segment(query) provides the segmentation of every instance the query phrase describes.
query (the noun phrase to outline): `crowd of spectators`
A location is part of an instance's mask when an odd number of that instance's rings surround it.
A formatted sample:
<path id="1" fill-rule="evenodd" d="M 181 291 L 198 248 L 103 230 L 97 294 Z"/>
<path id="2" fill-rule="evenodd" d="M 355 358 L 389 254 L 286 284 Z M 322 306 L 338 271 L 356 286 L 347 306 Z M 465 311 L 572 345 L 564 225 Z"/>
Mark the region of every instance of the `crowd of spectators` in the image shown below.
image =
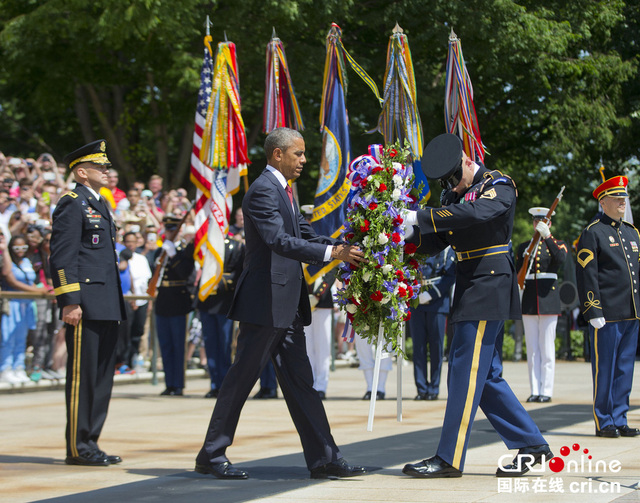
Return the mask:
<path id="1" fill-rule="evenodd" d="M 76 185 L 65 166 L 57 163 L 51 154 L 43 153 L 35 159 L 8 156 L 0 152 L 0 256 L 2 276 L 1 281 L 3 291 L 39 293 L 52 291 L 49 269 L 49 243 L 53 212 L 59 199 Z M 184 216 L 190 207 L 186 189 L 164 190 L 162 177 L 154 175 L 146 182 L 136 180 L 126 192 L 120 187 L 118 172 L 112 168 L 109 173 L 109 185 L 101 190 L 101 194 L 111 206 L 120 236 L 115 250 L 120 254 L 129 249 L 128 260 L 121 261 L 121 276 L 124 294 L 146 295 L 146 285 L 155 266 L 154 257 L 162 242 L 164 233 L 163 220 L 164 215 Z M 0 299 L 2 315 L 2 330 L 0 348 L 0 381 L 14 385 L 42 379 L 60 379 L 64 377 L 66 357 L 63 325 L 60 321 L 55 299 Z M 148 342 L 143 336 L 148 333 L 147 301 L 132 300 L 128 303 L 129 321 L 122 326 L 117 372 L 132 373 L 138 354 L 147 350 Z M 181 235 L 183 239 L 191 239 L 194 233 L 193 222 L 188 215 Z"/>

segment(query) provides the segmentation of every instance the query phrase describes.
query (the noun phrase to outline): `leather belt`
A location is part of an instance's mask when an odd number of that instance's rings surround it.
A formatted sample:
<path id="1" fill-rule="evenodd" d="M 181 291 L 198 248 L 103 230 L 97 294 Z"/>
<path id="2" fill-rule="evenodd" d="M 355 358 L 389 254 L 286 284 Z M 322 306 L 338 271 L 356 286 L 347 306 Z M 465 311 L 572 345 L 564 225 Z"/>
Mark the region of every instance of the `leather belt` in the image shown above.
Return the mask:
<path id="1" fill-rule="evenodd" d="M 421 284 L 424 286 L 430 286 L 441 279 L 441 276 L 435 276 L 437 277 L 433 277 L 426 279 L 422 279 Z"/>
<path id="2" fill-rule="evenodd" d="M 168 280 L 163 280 L 160 285 L 162 287 L 173 287 L 186 286 L 187 282 L 186 280 L 172 280 L 174 281 Z"/>
<path id="3" fill-rule="evenodd" d="M 462 261 L 479 258 L 489 255 L 501 254 L 509 252 L 509 247 L 508 243 L 503 245 L 499 245 L 473 250 L 460 252 L 456 252 L 456 254 L 458 261 Z"/>
<path id="4" fill-rule="evenodd" d="M 529 274 L 525 276 L 525 280 L 546 279 L 552 279 L 557 281 L 558 277 L 557 273 L 552 273 L 545 272 L 541 273 Z"/>

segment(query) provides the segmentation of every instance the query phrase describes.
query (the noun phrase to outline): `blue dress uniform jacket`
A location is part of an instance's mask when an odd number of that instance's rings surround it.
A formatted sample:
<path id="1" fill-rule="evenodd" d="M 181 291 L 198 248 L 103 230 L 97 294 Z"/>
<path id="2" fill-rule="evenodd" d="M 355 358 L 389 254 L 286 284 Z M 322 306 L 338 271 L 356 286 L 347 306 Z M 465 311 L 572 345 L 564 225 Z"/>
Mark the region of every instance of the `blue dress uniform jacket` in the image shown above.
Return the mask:
<path id="1" fill-rule="evenodd" d="M 535 256 L 531 257 L 532 262 L 529 275 L 533 278 L 526 277 L 522 301 L 522 315 L 549 315 L 561 313 L 561 305 L 558 286 L 557 273 L 568 253 L 568 249 L 565 243 L 551 236 L 539 242 Z M 524 242 L 518 248 L 516 256 L 516 270 L 520 270 L 524 261 L 523 256 L 530 242 Z M 546 273 L 545 277 L 537 277 L 541 273 Z M 555 278 L 548 277 L 549 274 L 556 274 Z"/>
<path id="2" fill-rule="evenodd" d="M 616 222 L 604 214 L 599 214 L 585 229 L 579 238 L 576 271 L 581 310 L 586 321 L 603 316 L 607 322 L 639 318 L 640 300 L 638 284 L 640 272 L 639 267 L 639 253 L 640 239 L 638 231 L 633 225 L 623 221 Z"/>
<path id="3" fill-rule="evenodd" d="M 158 286 L 158 293 L 155 302 L 156 313 L 162 316 L 182 316 L 187 314 L 193 310 L 192 290 L 192 286 L 195 279 L 194 274 L 195 265 L 193 256 L 194 252 L 194 244 L 191 242 L 185 245 L 181 243 L 176 243 L 176 255 L 167 260 L 162 277 Z M 160 256 L 161 248 L 155 252 L 156 258 Z"/>
<path id="4" fill-rule="evenodd" d="M 120 277 L 117 265 L 118 261 L 115 249 L 116 228 L 107 208 L 101 201 L 97 201 L 89 189 L 78 183 L 74 190 L 61 197 L 53 215 L 54 224 L 51 239 L 50 271 L 60 312 L 64 306 L 79 304 L 83 311 L 83 320 L 111 320 L 120 321 L 126 319 L 124 303 L 120 285 Z"/>
<path id="5" fill-rule="evenodd" d="M 64 307 L 79 304 L 82 310 L 82 318 L 77 326 L 66 325 L 65 338 L 68 352 L 65 393 L 67 413 L 67 456 L 73 458 L 90 456 L 100 451 L 97 442 L 106 418 L 113 382 L 119 321 L 126 319 L 126 315 L 115 248 L 116 229 L 110 213 L 103 201 L 98 200 L 87 187 L 77 183 L 75 189 L 60 199 L 53 215 L 50 264 L 52 280 L 61 314 Z"/>
<path id="6" fill-rule="evenodd" d="M 504 325 L 504 320 L 521 318 L 515 271 L 509 243 L 511 238 L 517 196 L 514 181 L 497 171 L 489 171 L 481 165 L 474 176 L 472 185 L 461 197 L 448 190 L 443 195 L 443 200 L 460 203 L 417 211 L 421 240 L 419 250 L 433 254 L 450 244 L 457 254 L 456 283 L 451 320 L 455 323 L 449 354 L 448 383 L 448 398 L 437 455 L 458 470 L 463 470 L 471 429 L 477 408 L 480 407 L 509 449 L 547 444 L 539 430 L 502 377 L 502 360 L 496 340 Z"/>
<path id="7" fill-rule="evenodd" d="M 513 227 L 516 198 L 516 189 L 513 180 L 498 171 L 490 171 L 481 165 L 468 191 L 453 204 L 418 212 L 418 221 L 422 235 L 419 252 L 433 254 L 443 249 L 449 244 L 456 253 L 458 260 L 456 271 L 456 283 L 451 321 L 520 319 L 520 305 L 513 259 L 508 250 Z M 483 254 L 480 258 L 468 258 Z"/>
<path id="8" fill-rule="evenodd" d="M 632 225 L 623 221 L 616 221 L 604 214 L 599 214 L 585 229 L 579 238 L 576 270 L 581 309 L 586 320 L 604 317 L 607 323 L 600 329 L 589 326 L 592 374 L 594 390 L 593 397 L 593 413 L 596 432 L 608 427 L 620 428 L 627 425 L 627 415 L 632 384 L 638 333 L 638 309 L 640 305 L 638 290 L 640 236 L 636 228 Z"/>

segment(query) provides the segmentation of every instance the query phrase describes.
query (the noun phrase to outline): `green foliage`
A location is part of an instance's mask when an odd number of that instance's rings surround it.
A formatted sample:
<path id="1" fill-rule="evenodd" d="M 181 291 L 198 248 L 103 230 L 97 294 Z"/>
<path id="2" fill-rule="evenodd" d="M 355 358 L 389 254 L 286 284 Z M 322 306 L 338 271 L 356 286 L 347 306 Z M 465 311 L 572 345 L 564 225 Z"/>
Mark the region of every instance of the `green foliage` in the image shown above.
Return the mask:
<path id="1" fill-rule="evenodd" d="M 516 244 L 531 237 L 530 221 L 525 210 L 534 204 L 548 206 L 562 184 L 568 187 L 554 223 L 554 235 L 571 242 L 598 208 L 590 193 L 600 178 L 597 172 L 601 158 L 608 177 L 620 172 L 636 173 L 639 158 L 640 82 L 638 76 L 639 0 L 611 0 L 469 0 L 464 2 L 404 0 L 356 2 L 352 0 L 221 0 L 141 1 L 97 0 L 0 0 L 0 151 L 26 156 L 50 149 L 58 158 L 84 141 L 105 136 L 120 155 L 114 160 L 127 181 L 159 172 L 171 179 L 169 185 L 186 185 L 190 139 L 202 56 L 205 15 L 211 15 L 214 43 L 226 37 L 236 43 L 243 110 L 252 161 L 249 178 L 255 178 L 264 164 L 261 133 L 265 70 L 265 48 L 274 27 L 286 48 L 292 78 L 305 122 L 308 166 L 297 184 L 301 203 L 311 203 L 317 183 L 321 144 L 318 122 L 326 34 L 332 21 L 342 26 L 344 46 L 382 88 L 388 38 L 397 20 L 409 38 L 416 76 L 418 100 L 426 141 L 443 131 L 444 82 L 448 35 L 452 27 L 460 38 L 471 80 L 482 139 L 491 155 L 485 160 L 488 168 L 502 170 L 514 178 L 519 189 L 518 220 L 513 240 Z M 348 106 L 352 141 L 352 158 L 365 152 L 367 144 L 381 141 L 381 136 L 364 134 L 376 125 L 380 109 L 374 95 L 349 68 Z M 432 205 L 440 190 L 433 187 Z"/>

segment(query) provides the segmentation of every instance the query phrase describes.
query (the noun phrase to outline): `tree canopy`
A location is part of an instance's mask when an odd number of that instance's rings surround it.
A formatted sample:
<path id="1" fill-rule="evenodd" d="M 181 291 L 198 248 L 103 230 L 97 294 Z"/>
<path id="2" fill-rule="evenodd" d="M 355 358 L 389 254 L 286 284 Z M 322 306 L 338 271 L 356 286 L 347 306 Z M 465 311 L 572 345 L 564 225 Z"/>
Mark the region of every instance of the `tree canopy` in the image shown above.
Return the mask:
<path id="1" fill-rule="evenodd" d="M 206 15 L 211 16 L 214 43 L 226 39 L 236 42 L 243 112 L 252 160 L 250 178 L 256 177 L 265 163 L 262 151 L 262 106 L 264 97 L 265 49 L 274 28 L 285 45 L 293 81 L 307 130 L 308 166 L 298 184 L 301 203 L 312 202 L 317 179 L 321 142 L 318 123 L 326 35 L 333 21 L 341 26 L 346 48 L 381 87 L 385 68 L 387 41 L 397 21 L 409 37 L 418 89 L 418 101 L 426 141 L 444 131 L 444 83 L 449 31 L 453 28 L 461 40 L 466 63 L 474 88 L 474 99 L 489 169 L 500 169 L 515 179 L 519 189 L 519 208 L 514 243 L 528 239 L 532 230 L 525 209 L 533 205 L 549 206 L 562 184 L 567 186 L 555 223 L 559 236 L 572 241 L 598 208 L 590 193 L 599 181 L 598 167 L 603 163 L 607 177 L 623 172 L 633 174 L 638 170 L 640 107 L 638 76 L 640 0 L 519 0 L 468 0 L 464 2 L 407 0 L 251 0 L 183 1 L 141 0 L 129 3 L 113 0 L 0 0 L 0 149 L 9 155 L 35 155 L 46 150 L 58 157 L 95 138 L 106 137 L 113 161 L 125 184 L 158 172 L 170 186 L 188 186 L 188 168 Z M 354 157 L 365 151 L 367 144 L 382 142 L 382 135 L 364 133 L 375 128 L 380 108 L 376 98 L 350 69 L 347 101 Z M 438 188 L 432 187 L 437 202 Z"/>

